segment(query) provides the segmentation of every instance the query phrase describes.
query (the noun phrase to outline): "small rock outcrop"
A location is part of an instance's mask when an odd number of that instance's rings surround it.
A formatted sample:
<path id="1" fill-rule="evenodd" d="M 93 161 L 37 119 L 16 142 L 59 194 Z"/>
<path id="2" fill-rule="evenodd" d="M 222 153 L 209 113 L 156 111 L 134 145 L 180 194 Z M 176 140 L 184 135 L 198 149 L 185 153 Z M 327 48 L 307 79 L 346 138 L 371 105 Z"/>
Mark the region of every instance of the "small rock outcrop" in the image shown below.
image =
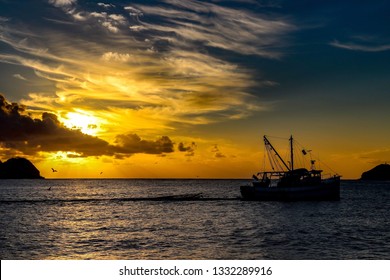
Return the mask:
<path id="1" fill-rule="evenodd" d="M 364 172 L 361 176 L 361 180 L 381 180 L 385 181 L 390 180 L 390 165 L 385 163 L 386 164 L 381 164 L 368 171 Z"/>
<path id="2" fill-rule="evenodd" d="M 40 171 L 28 160 L 24 158 L 16 157 L 18 158 L 11 158 L 4 162 L 0 162 L 0 179 L 44 179 L 40 175 Z"/>

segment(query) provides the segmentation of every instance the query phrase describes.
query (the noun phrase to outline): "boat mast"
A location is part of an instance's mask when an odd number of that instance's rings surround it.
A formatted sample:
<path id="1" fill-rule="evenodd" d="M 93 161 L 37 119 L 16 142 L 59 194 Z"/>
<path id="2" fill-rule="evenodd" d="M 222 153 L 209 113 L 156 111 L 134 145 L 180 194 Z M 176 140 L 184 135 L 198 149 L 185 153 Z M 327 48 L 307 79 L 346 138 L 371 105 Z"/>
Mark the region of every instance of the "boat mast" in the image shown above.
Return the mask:
<path id="1" fill-rule="evenodd" d="M 293 147 L 293 138 L 291 134 L 289 141 L 290 141 L 291 157 L 291 170 L 294 170 L 294 162 Z"/>
<path id="2" fill-rule="evenodd" d="M 269 141 L 265 135 L 264 134 L 264 139 L 265 145 L 266 145 L 270 146 L 273 151 L 274 151 L 276 156 L 280 159 L 283 164 L 287 169 L 288 171 L 292 171 L 291 170 L 285 162 L 281 157 L 279 154 L 272 145 Z"/>

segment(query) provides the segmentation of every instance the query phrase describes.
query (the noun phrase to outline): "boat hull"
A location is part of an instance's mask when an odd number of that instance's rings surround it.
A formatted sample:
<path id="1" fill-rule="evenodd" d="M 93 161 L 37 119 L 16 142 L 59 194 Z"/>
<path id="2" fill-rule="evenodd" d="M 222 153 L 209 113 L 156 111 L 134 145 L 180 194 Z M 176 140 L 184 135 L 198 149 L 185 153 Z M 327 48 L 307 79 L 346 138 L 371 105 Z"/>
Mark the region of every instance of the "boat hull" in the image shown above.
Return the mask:
<path id="1" fill-rule="evenodd" d="M 332 181 L 324 182 L 320 184 L 312 186 L 305 186 L 283 187 L 269 187 L 245 186 L 241 186 L 240 189 L 243 200 L 268 201 L 291 201 L 314 200 L 340 200 L 340 184 L 339 180 L 334 180 Z"/>

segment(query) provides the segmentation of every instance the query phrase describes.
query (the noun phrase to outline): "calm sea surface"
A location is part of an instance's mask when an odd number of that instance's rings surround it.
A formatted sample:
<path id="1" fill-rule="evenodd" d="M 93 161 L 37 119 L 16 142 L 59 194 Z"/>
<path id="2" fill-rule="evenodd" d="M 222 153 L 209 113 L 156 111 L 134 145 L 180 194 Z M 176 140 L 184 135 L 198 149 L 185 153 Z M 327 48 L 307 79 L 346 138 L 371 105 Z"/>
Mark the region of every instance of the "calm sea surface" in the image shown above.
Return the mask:
<path id="1" fill-rule="evenodd" d="M 356 181 L 343 181 L 341 187 L 341 200 L 336 202 L 249 202 L 240 200 L 239 186 L 248 182 L 244 180 L 77 180 L 0 180 L 0 259 L 390 259 L 390 182 L 367 183 Z M 158 196 L 203 193 L 203 199 L 194 201 L 176 200 L 155 200 Z"/>

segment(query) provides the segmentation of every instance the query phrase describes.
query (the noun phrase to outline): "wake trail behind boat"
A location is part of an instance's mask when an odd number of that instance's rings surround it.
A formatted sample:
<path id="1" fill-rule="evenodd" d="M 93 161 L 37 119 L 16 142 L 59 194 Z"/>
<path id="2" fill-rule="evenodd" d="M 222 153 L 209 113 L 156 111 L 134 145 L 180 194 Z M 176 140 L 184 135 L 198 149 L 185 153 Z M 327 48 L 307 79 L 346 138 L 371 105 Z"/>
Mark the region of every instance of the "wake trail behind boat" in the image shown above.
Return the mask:
<path id="1" fill-rule="evenodd" d="M 0 203 L 8 204 L 17 203 L 46 203 L 50 204 L 65 203 L 75 203 L 98 202 L 126 202 L 149 201 L 175 201 L 179 202 L 184 201 L 228 201 L 241 200 L 241 197 L 204 197 L 201 193 L 199 194 L 171 195 L 167 196 L 147 197 L 135 197 L 113 198 L 86 198 L 64 199 L 36 199 L 14 200 L 0 200 Z"/>

